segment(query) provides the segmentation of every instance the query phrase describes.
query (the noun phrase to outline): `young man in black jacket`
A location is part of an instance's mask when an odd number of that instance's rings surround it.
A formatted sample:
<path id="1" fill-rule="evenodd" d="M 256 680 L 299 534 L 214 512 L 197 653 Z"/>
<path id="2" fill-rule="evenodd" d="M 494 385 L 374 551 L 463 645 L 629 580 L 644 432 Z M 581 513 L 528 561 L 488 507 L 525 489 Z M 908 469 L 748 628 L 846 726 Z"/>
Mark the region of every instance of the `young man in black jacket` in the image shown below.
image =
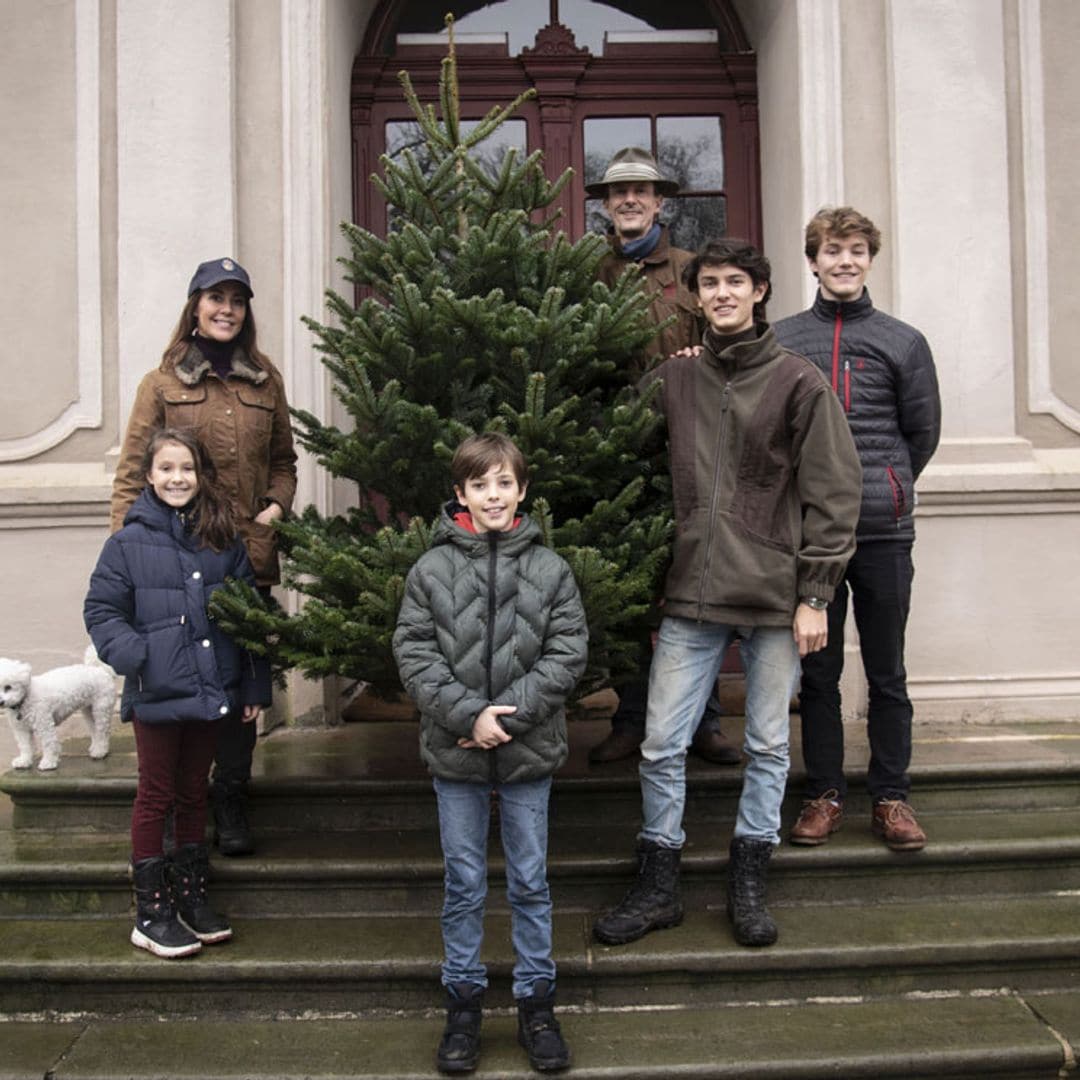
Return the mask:
<path id="1" fill-rule="evenodd" d="M 807 773 L 806 803 L 789 836 L 793 844 L 820 845 L 841 825 L 846 787 L 839 683 L 843 666 L 844 628 L 850 591 L 869 690 L 868 731 L 871 754 L 867 783 L 873 802 L 871 827 L 893 851 L 921 850 L 927 839 L 909 803 L 912 707 L 907 691 L 903 649 L 912 582 L 914 484 L 939 442 L 941 409 L 934 362 L 926 340 L 918 330 L 874 308 L 865 284 L 882 238 L 871 220 L 850 207 L 820 209 L 805 228 L 805 255 L 820 287 L 812 308 L 775 324 L 780 343 L 812 360 L 827 376 L 845 411 L 861 460 L 863 483 L 856 551 L 828 608 L 828 646 L 803 658 L 800 700 L 804 760 Z"/>

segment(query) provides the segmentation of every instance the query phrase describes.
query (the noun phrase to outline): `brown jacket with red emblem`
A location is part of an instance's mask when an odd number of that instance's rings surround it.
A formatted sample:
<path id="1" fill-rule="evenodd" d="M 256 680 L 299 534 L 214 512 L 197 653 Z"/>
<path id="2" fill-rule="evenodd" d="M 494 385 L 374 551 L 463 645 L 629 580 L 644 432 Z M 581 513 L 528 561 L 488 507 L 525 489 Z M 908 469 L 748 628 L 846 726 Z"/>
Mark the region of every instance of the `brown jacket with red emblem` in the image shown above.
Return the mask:
<path id="1" fill-rule="evenodd" d="M 276 584 L 280 579 L 274 529 L 252 519 L 272 501 L 289 513 L 296 489 L 296 457 L 281 373 L 270 364 L 258 364 L 239 348 L 233 353 L 231 374 L 224 380 L 218 377 L 197 347 L 192 345 L 177 365 L 164 365 L 146 375 L 139 384 L 118 462 L 111 499 L 111 530 L 117 531 L 145 483 L 140 464 L 152 431 L 163 426 L 192 429 L 203 443 L 216 467 L 221 488 L 228 498 L 260 586 Z"/>

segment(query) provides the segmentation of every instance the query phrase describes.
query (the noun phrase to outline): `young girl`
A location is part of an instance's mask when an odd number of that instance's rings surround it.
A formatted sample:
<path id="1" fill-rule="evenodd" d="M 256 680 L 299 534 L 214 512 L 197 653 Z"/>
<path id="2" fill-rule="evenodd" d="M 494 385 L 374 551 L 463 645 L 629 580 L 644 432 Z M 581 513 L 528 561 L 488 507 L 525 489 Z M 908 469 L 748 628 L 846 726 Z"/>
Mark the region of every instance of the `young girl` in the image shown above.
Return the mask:
<path id="1" fill-rule="evenodd" d="M 211 908 L 207 896 L 208 856 L 205 841 L 208 777 L 221 724 L 234 713 L 250 724 L 271 699 L 269 664 L 248 654 L 214 625 L 206 611 L 209 595 L 231 577 L 255 584 L 253 571 L 228 505 L 216 489 L 214 468 L 203 446 L 190 431 L 165 427 L 151 434 L 141 463 L 145 486 L 126 515 L 124 527 L 107 540 L 92 575 L 83 616 L 100 658 L 125 677 L 120 716 L 133 724 L 138 758 L 138 784 L 132 818 L 132 863 L 137 909 L 131 944 L 167 958 L 191 955 L 207 944 L 228 940 L 233 933 L 226 919 Z M 171 859 L 162 854 L 165 817 L 174 806 L 176 853 Z"/>

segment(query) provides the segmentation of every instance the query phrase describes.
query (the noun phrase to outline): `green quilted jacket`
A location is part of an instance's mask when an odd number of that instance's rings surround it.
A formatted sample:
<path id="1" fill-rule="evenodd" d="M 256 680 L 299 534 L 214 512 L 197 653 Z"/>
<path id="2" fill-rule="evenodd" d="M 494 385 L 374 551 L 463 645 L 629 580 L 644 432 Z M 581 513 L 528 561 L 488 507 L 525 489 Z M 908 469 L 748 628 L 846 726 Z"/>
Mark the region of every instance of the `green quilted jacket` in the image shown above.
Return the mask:
<path id="1" fill-rule="evenodd" d="M 540 527 L 523 514 L 510 532 L 477 534 L 465 525 L 468 515 L 453 515 L 462 508 L 451 502 L 444 510 L 431 547 L 410 570 L 392 645 L 403 685 L 421 712 L 420 743 L 422 757 L 433 775 L 448 780 L 509 783 L 539 779 L 556 771 L 568 756 L 564 702 L 586 666 L 588 631 L 579 592 L 567 562 L 540 542 Z M 470 736 L 476 716 L 490 704 L 514 705 L 517 711 L 499 720 L 512 739 L 491 750 L 458 747 L 458 739 Z"/>

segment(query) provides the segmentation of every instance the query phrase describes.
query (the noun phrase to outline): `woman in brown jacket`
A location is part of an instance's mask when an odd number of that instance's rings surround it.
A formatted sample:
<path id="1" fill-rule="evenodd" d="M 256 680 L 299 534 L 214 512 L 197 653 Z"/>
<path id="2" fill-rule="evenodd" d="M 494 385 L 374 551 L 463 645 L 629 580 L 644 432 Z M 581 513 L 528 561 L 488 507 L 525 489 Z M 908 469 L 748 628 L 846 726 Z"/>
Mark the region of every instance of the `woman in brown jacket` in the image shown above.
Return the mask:
<path id="1" fill-rule="evenodd" d="M 191 428 L 208 450 L 246 546 L 260 589 L 267 591 L 280 580 L 273 522 L 290 511 L 296 487 L 296 458 L 282 376 L 257 346 L 250 278 L 244 268 L 229 258 L 200 263 L 188 287 L 188 298 L 158 368 L 146 374 L 138 387 L 115 475 L 111 503 L 111 528 L 116 531 L 144 485 L 140 462 L 152 431 L 161 427 Z M 248 854 L 254 850 L 246 812 L 246 793 L 256 736 L 255 724 L 237 721 L 221 732 L 211 789 L 218 847 L 226 855 Z"/>

